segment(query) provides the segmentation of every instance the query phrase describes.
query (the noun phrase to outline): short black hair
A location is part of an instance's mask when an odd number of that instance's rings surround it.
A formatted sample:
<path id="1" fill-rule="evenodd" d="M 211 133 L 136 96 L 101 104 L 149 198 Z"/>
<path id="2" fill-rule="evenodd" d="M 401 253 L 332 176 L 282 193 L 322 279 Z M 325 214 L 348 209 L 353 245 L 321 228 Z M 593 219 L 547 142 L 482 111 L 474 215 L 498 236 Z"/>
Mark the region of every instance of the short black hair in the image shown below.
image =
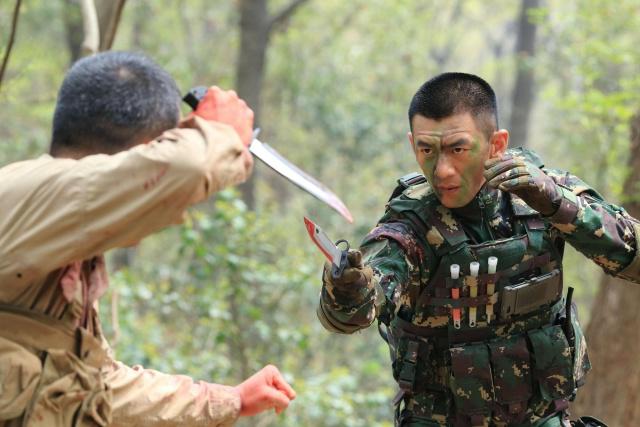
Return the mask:
<path id="1" fill-rule="evenodd" d="M 140 138 L 154 138 L 165 130 L 176 127 L 180 116 L 180 93 L 173 78 L 157 64 L 142 54 L 127 52 L 105 52 L 84 58 L 76 62 L 68 72 L 59 91 L 54 116 L 50 151 L 52 155 L 62 152 L 69 152 L 86 154 L 101 153 L 111 154 L 128 148 Z"/>
<path id="2" fill-rule="evenodd" d="M 425 82 L 418 90 L 412 98 L 408 111 L 410 127 L 412 127 L 412 120 L 415 115 L 420 115 L 437 121 L 453 115 L 467 112 L 471 114 L 479 128 L 488 138 L 498 128 L 497 105 L 496 96 L 490 85 L 480 77 L 471 74 L 455 72 L 441 74 Z"/>

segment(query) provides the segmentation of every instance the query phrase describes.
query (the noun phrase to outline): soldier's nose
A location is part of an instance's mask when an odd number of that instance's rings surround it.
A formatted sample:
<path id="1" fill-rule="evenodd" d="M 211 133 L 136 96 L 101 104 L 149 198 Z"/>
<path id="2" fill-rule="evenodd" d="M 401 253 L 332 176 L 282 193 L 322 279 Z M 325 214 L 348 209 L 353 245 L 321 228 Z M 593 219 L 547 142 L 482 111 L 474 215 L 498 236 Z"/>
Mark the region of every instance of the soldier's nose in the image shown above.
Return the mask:
<path id="1" fill-rule="evenodd" d="M 455 170 L 449 161 L 444 158 L 440 158 L 437 162 L 435 167 L 434 174 L 437 180 L 441 182 L 454 175 L 455 175 Z"/>

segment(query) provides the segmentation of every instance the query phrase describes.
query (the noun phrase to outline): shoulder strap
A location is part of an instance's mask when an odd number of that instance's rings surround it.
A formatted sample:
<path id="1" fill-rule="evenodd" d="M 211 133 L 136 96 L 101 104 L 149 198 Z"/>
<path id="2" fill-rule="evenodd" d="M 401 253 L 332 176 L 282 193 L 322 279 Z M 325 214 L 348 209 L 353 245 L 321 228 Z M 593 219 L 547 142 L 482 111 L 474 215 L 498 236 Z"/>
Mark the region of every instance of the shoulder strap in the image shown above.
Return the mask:
<path id="1" fill-rule="evenodd" d="M 423 175 L 416 172 L 412 172 L 403 176 L 397 180 L 397 185 L 389 198 L 389 201 L 397 197 L 404 192 L 404 191 L 411 186 L 423 183 L 427 181 Z"/>
<path id="2" fill-rule="evenodd" d="M 515 156 L 523 157 L 527 161 L 531 163 L 540 168 L 544 168 L 544 161 L 540 158 L 538 154 L 531 150 L 521 147 L 514 148 L 508 149 L 508 153 Z"/>
<path id="3" fill-rule="evenodd" d="M 444 239 L 448 246 L 437 248 L 436 253 L 440 256 L 455 247 L 470 240 L 466 233 L 459 222 L 455 218 L 450 210 L 444 206 L 440 204 L 434 210 L 433 214 L 429 217 L 429 221 Z"/>
<path id="4" fill-rule="evenodd" d="M 544 222 L 541 218 L 539 213 L 530 207 L 521 199 L 514 194 L 510 194 L 512 207 L 515 220 L 526 233 L 529 241 L 529 246 L 537 252 L 541 250 L 546 229 Z"/>

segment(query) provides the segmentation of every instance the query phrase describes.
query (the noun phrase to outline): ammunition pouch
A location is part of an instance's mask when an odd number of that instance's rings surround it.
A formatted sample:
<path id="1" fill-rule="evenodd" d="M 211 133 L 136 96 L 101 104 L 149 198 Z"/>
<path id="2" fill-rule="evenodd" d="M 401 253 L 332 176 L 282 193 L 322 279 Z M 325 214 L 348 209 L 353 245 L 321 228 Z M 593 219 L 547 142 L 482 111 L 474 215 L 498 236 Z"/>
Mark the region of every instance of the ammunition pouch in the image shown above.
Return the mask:
<path id="1" fill-rule="evenodd" d="M 502 319 L 508 319 L 512 317 L 526 314 L 536 310 L 543 306 L 557 301 L 561 298 L 562 290 L 562 275 L 560 269 L 554 269 L 549 273 L 529 279 L 513 285 L 505 286 L 501 293 L 500 314 Z"/>
<path id="2" fill-rule="evenodd" d="M 534 399 L 541 400 L 554 408 L 553 403 L 571 399 L 576 389 L 572 371 L 573 363 L 570 348 L 560 325 L 551 325 L 543 328 L 531 330 L 523 334 L 494 339 L 488 342 L 450 348 L 451 364 L 451 384 L 450 388 L 455 404 L 455 412 L 467 420 L 469 426 L 483 425 L 489 418 L 496 422 L 518 425 L 525 423 L 527 416 L 532 415 L 528 411 L 529 403 Z"/>
<path id="3" fill-rule="evenodd" d="M 573 362 L 571 348 L 560 325 L 552 325 L 544 328 L 528 332 L 528 338 L 530 342 L 533 354 L 533 371 L 540 394 L 545 401 L 553 401 L 559 399 L 571 399 L 575 390 L 575 384 L 573 374 Z"/>
<path id="4" fill-rule="evenodd" d="M 588 355 L 586 340 L 582 329 L 579 322 L 577 308 L 575 304 L 568 297 L 567 304 L 567 309 L 564 315 L 558 317 L 555 323 L 562 326 L 570 348 L 573 359 L 573 376 L 576 388 L 582 387 L 586 380 L 586 375 L 591 368 L 591 364 Z M 568 313 L 569 319 L 565 318 Z"/>
<path id="5" fill-rule="evenodd" d="M 407 393 L 413 393 L 415 385 L 417 362 L 419 350 L 419 342 L 415 340 L 407 340 L 407 348 L 401 360 L 398 372 L 397 379 L 400 389 Z"/>
<path id="6" fill-rule="evenodd" d="M 399 342 L 393 363 L 394 375 L 401 388 L 394 402 L 397 406 L 404 398 L 434 392 L 451 395 L 452 406 L 447 410 L 457 414 L 465 426 L 483 425 L 488 419 L 509 424 L 525 424 L 530 414 L 531 403 L 536 402 L 549 410 L 546 416 L 573 399 L 576 390 L 589 367 L 584 341 L 575 310 L 571 310 L 571 325 L 577 339 L 575 343 L 568 339 L 563 328 L 564 301 L 560 300 L 550 306 L 536 311 L 513 322 L 513 329 L 501 322 L 490 327 L 468 329 L 457 332 L 459 344 L 451 343 L 444 359 L 438 358 L 440 344 L 450 343 L 451 328 L 434 328 L 422 327 L 396 317 L 391 324 L 391 332 Z M 557 286 L 557 274 L 551 274 L 520 288 L 541 286 L 539 303 L 556 295 L 548 290 Z M 513 315 L 522 315 L 518 310 L 528 310 L 527 306 L 517 305 L 517 297 L 524 294 L 516 294 Z M 499 330 L 509 330 L 507 335 L 496 335 Z M 443 383 L 440 372 L 449 372 Z M 527 324 L 524 329 L 516 328 L 521 324 Z"/>
<path id="7" fill-rule="evenodd" d="M 562 274 L 559 269 L 555 269 L 548 273 L 524 280 L 514 285 L 507 285 L 500 291 L 491 295 L 481 295 L 474 297 L 462 296 L 455 299 L 448 297 L 427 297 L 421 302 L 425 306 L 443 307 L 445 313 L 453 308 L 481 307 L 490 304 L 498 304 L 500 308 L 499 319 L 504 322 L 508 322 L 512 319 L 538 311 L 559 301 L 562 294 Z"/>

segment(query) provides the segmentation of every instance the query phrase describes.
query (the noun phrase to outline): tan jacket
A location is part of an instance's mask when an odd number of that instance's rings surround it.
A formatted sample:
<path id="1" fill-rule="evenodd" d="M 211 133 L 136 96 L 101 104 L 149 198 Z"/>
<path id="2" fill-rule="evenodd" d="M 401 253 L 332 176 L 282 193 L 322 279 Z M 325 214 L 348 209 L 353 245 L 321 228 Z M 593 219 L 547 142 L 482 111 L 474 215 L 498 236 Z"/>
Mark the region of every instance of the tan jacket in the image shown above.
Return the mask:
<path id="1" fill-rule="evenodd" d="M 238 416 L 240 405 L 239 397 L 227 386 L 194 381 L 186 376 L 164 374 L 139 367 L 129 367 L 112 359 L 99 325 L 96 300 L 104 293 L 108 284 L 102 253 L 112 248 L 128 246 L 169 225 L 181 222 L 185 208 L 206 198 L 223 187 L 241 182 L 247 178 L 242 155 L 242 144 L 234 130 L 226 125 L 191 118 L 182 122 L 180 128 L 167 131 L 154 141 L 114 155 L 91 155 L 78 160 L 57 159 L 44 155 L 36 159 L 14 163 L 0 169 L 0 305 L 28 310 L 60 321 L 72 329 L 79 326 L 103 342 L 107 356 L 100 361 L 98 382 L 104 381 L 107 399 L 112 407 L 112 417 L 100 417 L 107 406 L 94 408 L 96 423 L 120 426 L 185 425 L 224 426 L 233 424 Z M 19 338 L 11 340 L 12 324 L 0 323 L 0 425 L 19 425 L 18 420 L 2 421 L 24 417 L 24 410 L 37 412 L 39 406 L 30 401 L 30 395 L 43 388 L 42 366 L 35 366 L 37 350 Z M 57 405 L 45 399 L 44 406 L 50 409 Z M 59 416 L 55 424 L 71 421 Z M 48 340 L 36 338 L 35 346 Z M 51 364 L 60 367 L 53 356 Z"/>

